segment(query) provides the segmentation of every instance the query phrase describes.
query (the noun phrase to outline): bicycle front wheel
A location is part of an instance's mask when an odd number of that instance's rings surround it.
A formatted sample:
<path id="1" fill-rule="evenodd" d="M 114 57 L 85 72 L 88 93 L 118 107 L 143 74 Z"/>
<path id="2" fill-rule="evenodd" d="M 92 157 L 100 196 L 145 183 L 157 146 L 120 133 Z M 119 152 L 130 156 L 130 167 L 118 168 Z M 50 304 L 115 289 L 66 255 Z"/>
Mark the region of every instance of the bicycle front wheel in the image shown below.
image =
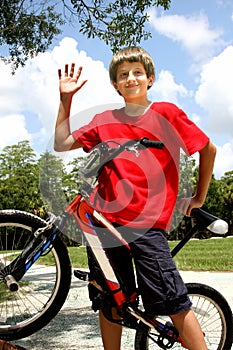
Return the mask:
<path id="1" fill-rule="evenodd" d="M 9 340 L 14 340 L 26 337 L 36 332 L 50 322 L 60 310 L 65 301 L 70 288 L 71 278 L 71 264 L 66 246 L 58 235 L 53 243 L 33 265 L 29 269 L 18 283 L 19 287 L 17 291 L 10 291 L 1 272 L 11 263 L 34 238 L 34 233 L 37 229 L 46 225 L 46 222 L 38 217 L 29 213 L 15 210 L 2 210 L 0 213 L 0 339 Z M 46 262 L 49 261 L 49 266 L 45 264 L 44 255 L 46 255 Z"/>
<path id="2" fill-rule="evenodd" d="M 192 302 L 192 308 L 199 322 L 203 332 L 205 335 L 205 339 L 208 350 L 230 350 L 232 346 L 233 336 L 233 329 L 232 312 L 225 298 L 216 290 L 206 285 L 197 283 L 188 283 L 187 286 L 189 296 Z M 143 326 L 141 330 L 140 328 L 136 331 L 135 342 L 135 350 L 155 350 L 160 348 L 153 339 L 157 339 L 156 334 L 158 333 L 149 327 Z M 179 343 L 175 343 L 171 349 L 184 349 Z M 159 317 L 163 319 L 164 323 L 171 319 L 163 317 Z"/>

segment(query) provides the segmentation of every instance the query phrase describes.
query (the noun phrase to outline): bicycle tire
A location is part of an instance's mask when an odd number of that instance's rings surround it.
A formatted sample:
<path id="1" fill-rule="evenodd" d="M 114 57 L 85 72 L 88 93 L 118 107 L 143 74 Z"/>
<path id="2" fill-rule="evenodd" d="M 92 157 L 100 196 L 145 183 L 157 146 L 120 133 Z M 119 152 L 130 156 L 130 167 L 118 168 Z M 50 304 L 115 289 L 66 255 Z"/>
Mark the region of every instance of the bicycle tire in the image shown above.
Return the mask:
<path id="1" fill-rule="evenodd" d="M 208 350 L 230 350 L 232 346 L 233 336 L 233 322 L 231 308 L 226 300 L 218 291 L 211 287 L 200 283 L 186 283 L 188 293 L 193 304 L 192 308 L 198 320 L 205 335 Z M 143 325 L 144 330 L 139 328 L 136 332 L 135 339 L 135 350 L 145 350 L 160 349 L 156 343 L 149 338 L 149 334 L 153 336 L 153 331 L 150 327 Z M 180 343 L 175 343 L 172 347 L 172 349 L 183 349 Z"/>
<path id="2" fill-rule="evenodd" d="M 16 292 L 11 292 L 1 276 L 1 269 L 8 265 L 11 259 L 16 257 L 26 244 L 30 242 L 34 236 L 35 230 L 46 225 L 46 221 L 32 214 L 16 210 L 1 210 L 0 213 L 0 339 L 7 340 L 17 340 L 28 336 L 36 332 L 45 326 L 57 315 L 64 303 L 69 292 L 71 280 L 71 265 L 67 247 L 58 235 L 51 246 L 45 251 L 51 260 L 52 266 L 45 266 L 43 263 L 43 256 L 39 257 L 36 263 L 32 265 L 19 282 L 18 280 L 19 288 Z"/>

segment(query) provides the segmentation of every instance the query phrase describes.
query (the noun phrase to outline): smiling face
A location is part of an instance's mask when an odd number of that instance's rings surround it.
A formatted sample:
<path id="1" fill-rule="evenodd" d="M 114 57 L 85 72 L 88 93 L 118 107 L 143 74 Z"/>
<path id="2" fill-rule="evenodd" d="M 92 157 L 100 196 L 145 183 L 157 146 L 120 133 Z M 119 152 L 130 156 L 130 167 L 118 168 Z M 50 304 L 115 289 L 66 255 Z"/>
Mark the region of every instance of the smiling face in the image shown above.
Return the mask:
<path id="1" fill-rule="evenodd" d="M 126 61 L 118 66 L 117 71 L 116 78 L 116 82 L 113 82 L 113 85 L 118 92 L 122 95 L 126 103 L 136 103 L 140 105 L 143 105 L 148 102 L 147 93 L 148 87 L 152 86 L 154 80 L 154 76 L 147 77 L 147 74 L 143 65 L 141 62 L 132 62 Z"/>

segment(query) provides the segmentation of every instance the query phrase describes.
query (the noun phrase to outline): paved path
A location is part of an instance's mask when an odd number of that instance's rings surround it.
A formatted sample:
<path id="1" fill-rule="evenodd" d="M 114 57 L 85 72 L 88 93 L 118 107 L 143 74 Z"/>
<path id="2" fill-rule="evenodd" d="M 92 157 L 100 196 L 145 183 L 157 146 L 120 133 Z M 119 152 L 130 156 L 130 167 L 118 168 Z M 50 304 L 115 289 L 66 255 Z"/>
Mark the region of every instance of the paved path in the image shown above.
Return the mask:
<path id="1" fill-rule="evenodd" d="M 103 350 L 100 337 L 98 325 L 98 316 L 90 308 L 90 304 L 87 295 L 86 283 L 78 280 L 74 278 L 72 282 L 71 289 L 67 300 L 62 309 L 52 322 L 43 329 L 30 337 L 14 342 L 17 344 L 23 346 L 29 350 L 71 350 L 84 349 Z M 227 273 L 199 272 L 181 272 L 185 282 L 197 282 L 206 284 L 212 286 L 224 295 L 233 310 L 233 272 Z M 123 339 L 122 350 L 133 350 L 133 331 L 126 329 L 123 335 Z"/>
<path id="2" fill-rule="evenodd" d="M 181 273 L 185 282 L 196 282 L 206 284 L 210 286 L 211 286 L 217 290 L 226 298 L 230 305 L 233 311 L 233 272 L 188 272 L 186 271 Z"/>

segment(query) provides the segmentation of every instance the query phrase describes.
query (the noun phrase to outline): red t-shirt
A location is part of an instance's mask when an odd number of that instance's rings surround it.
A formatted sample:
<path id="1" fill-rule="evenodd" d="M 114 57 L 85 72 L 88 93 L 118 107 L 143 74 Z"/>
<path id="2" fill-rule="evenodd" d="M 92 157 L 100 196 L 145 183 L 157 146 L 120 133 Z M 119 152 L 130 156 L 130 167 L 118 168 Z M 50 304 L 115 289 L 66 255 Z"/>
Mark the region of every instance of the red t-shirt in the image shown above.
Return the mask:
<path id="1" fill-rule="evenodd" d="M 179 169 L 180 150 L 183 149 L 188 156 L 200 150 L 208 143 L 209 139 L 193 122 L 189 120 L 184 112 L 172 103 L 156 102 L 142 115 L 137 117 L 132 117 L 125 114 L 123 109 L 109 110 L 95 116 L 89 124 L 73 132 L 74 138 L 80 143 L 84 145 L 83 149 L 88 152 L 99 143 L 111 140 L 122 143 L 130 139 L 139 139 L 143 137 L 164 142 L 166 147 L 162 150 L 150 149 L 139 151 L 139 157 L 133 152 L 125 151 L 107 165 L 100 174 L 98 188 L 93 203 L 94 207 L 102 212 L 107 219 L 121 225 L 138 228 L 160 228 L 165 230 L 169 229 L 178 191 Z"/>

